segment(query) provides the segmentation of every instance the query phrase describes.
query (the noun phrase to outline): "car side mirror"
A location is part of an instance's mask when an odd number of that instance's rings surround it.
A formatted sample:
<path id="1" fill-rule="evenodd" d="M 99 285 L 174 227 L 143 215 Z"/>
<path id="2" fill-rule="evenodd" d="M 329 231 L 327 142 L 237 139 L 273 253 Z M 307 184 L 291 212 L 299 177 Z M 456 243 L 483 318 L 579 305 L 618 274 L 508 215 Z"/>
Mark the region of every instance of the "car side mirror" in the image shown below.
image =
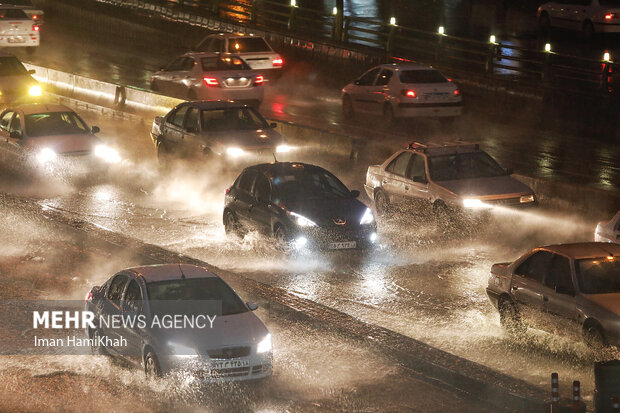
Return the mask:
<path id="1" fill-rule="evenodd" d="M 277 128 L 278 124 L 277 126 L 277 123 L 273 122 L 269 124 L 269 127 L 273 129 L 276 128 Z"/>
<path id="2" fill-rule="evenodd" d="M 505 170 L 507 175 L 512 175 L 514 173 L 514 169 L 512 168 L 506 168 Z"/>
<path id="3" fill-rule="evenodd" d="M 246 304 L 248 308 L 252 311 L 258 310 L 259 306 L 257 303 L 253 302 L 247 302 Z"/>
<path id="4" fill-rule="evenodd" d="M 94 126 L 91 128 L 91 132 L 94 134 L 98 133 L 100 132 L 100 128 L 98 126 Z"/>
<path id="5" fill-rule="evenodd" d="M 36 70 L 32 69 L 30 70 L 28 70 L 27 73 L 31 75 L 35 74 L 36 72 Z"/>
<path id="6" fill-rule="evenodd" d="M 21 139 L 22 137 L 22 133 L 18 131 L 14 131 L 10 132 L 10 138 L 15 139 Z"/>
<path id="7" fill-rule="evenodd" d="M 422 176 L 413 176 L 412 180 L 415 182 L 422 183 L 426 184 L 427 182 L 427 181 L 426 177 Z"/>
<path id="8" fill-rule="evenodd" d="M 351 192 L 350 190 L 351 197 L 354 198 L 355 198 L 359 197 L 360 193 L 360 191 L 356 190 L 352 190 Z"/>

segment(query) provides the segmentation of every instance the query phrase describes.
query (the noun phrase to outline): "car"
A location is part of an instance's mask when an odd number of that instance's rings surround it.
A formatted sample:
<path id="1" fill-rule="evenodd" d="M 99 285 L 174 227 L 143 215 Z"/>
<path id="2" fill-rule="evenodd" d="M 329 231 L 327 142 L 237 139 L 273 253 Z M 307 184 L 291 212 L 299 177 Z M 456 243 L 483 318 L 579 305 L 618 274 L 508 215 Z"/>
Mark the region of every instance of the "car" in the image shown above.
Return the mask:
<path id="1" fill-rule="evenodd" d="M 18 158 L 31 165 L 51 168 L 69 166 L 76 167 L 80 165 L 94 168 L 121 161 L 117 150 L 103 144 L 95 135 L 100 129 L 95 126 L 89 128 L 82 118 L 70 108 L 59 104 L 51 104 L 31 103 L 8 108 L 0 113 L 0 146 L 4 154 L 10 157 Z"/>
<path id="2" fill-rule="evenodd" d="M 282 56 L 276 52 L 263 37 L 251 34 L 237 33 L 218 33 L 207 35 L 194 49 L 199 52 L 230 54 L 238 55 L 253 69 L 259 70 L 272 75 L 281 73 L 284 63 Z"/>
<path id="3" fill-rule="evenodd" d="M 251 69 L 238 55 L 223 55 L 211 53 L 187 53 L 177 58 L 152 76 L 150 85 L 152 90 L 168 95 L 191 100 L 232 100 L 244 102 L 257 106 L 262 102 L 264 95 L 264 76 L 258 72 Z"/>
<path id="4" fill-rule="evenodd" d="M 334 250 L 372 247 L 377 239 L 377 226 L 371 209 L 358 200 L 359 191 L 351 191 L 335 176 L 319 166 L 298 162 L 275 162 L 251 166 L 243 170 L 233 184 L 226 190 L 223 222 L 226 233 L 241 235 L 248 231 L 257 231 L 273 237 L 283 246 L 290 247 L 294 250 L 314 250 L 319 249 Z"/>
<path id="5" fill-rule="evenodd" d="M 240 103 L 220 100 L 218 101 L 201 101 L 181 103 L 164 116 L 155 118 L 151 132 L 151 137 L 158 150 L 158 158 L 164 162 L 167 156 L 174 155 L 187 158 L 207 158 L 216 156 L 231 160 L 248 161 L 263 157 L 273 159 L 274 154 L 284 154 L 292 149 L 275 129 L 276 124 L 268 124 L 259 112 L 252 107 Z"/>
<path id="6" fill-rule="evenodd" d="M 185 264 L 162 264 L 130 268 L 118 272 L 102 285 L 93 287 L 86 295 L 85 310 L 93 313 L 95 322 L 86 328 L 87 339 L 92 339 L 92 353 L 106 354 L 123 359 L 142 368 L 148 377 L 154 377 L 177 373 L 189 373 L 201 381 L 236 381 L 262 379 L 271 375 L 273 354 L 271 334 L 254 312 L 259 307 L 254 303 L 244 303 L 234 290 L 215 273 L 202 267 Z M 133 322 L 114 325 L 108 321 L 121 316 Z M 165 320 L 175 320 L 175 325 L 171 324 Z M 111 338 L 106 341 L 97 337 Z"/>
<path id="7" fill-rule="evenodd" d="M 462 111 L 462 97 L 457 85 L 438 71 L 430 66 L 414 63 L 397 63 L 377 66 L 367 71 L 356 80 L 342 89 L 342 107 L 344 118 L 351 118 L 358 114 L 368 114 L 382 116 L 386 124 L 391 124 L 395 118 L 436 117 L 452 119 L 461 115 Z"/>
<path id="8" fill-rule="evenodd" d="M 586 242 L 580 243 L 552 245 L 534 248 L 513 262 L 495 263 L 491 268 L 486 291 L 490 301 L 499 312 L 501 325 L 511 334 L 520 335 L 530 326 L 551 332 L 556 332 L 584 338 L 592 344 L 603 344 L 618 345 L 620 341 L 620 279 L 620 245 L 607 243 Z"/>
<path id="9" fill-rule="evenodd" d="M 537 205 L 537 199 L 533 190 L 525 184 L 511 177 L 511 171 L 504 169 L 489 155 L 476 144 L 459 143 L 442 145 L 426 145 L 418 143 L 412 143 L 406 148 L 396 152 L 380 165 L 373 165 L 368 168 L 364 187 L 367 194 L 374 202 L 377 213 L 384 213 L 392 206 L 432 207 L 436 214 L 451 214 L 464 211 L 474 211 L 496 207 L 523 207 Z"/>
<path id="10" fill-rule="evenodd" d="M 614 217 L 608 222 L 598 222 L 595 232 L 595 241 L 600 242 L 609 242 L 613 243 L 620 244 L 620 211 L 618 211 Z"/>
<path id="11" fill-rule="evenodd" d="M 0 4 L 5 5 L 10 5 L 15 6 L 20 8 L 31 18 L 39 24 L 43 24 L 42 23 L 44 16 L 44 12 L 36 7 L 31 0 L 2 0 Z"/>
<path id="12" fill-rule="evenodd" d="M 31 49 L 39 46 L 40 42 L 40 27 L 35 20 L 31 17 L 20 7 L 0 4 L 0 47 L 27 47 Z"/>
<path id="13" fill-rule="evenodd" d="M 616 0 L 559 0 L 544 3 L 537 10 L 539 26 L 543 33 L 548 33 L 551 28 L 560 28 L 580 32 L 586 40 L 590 40 L 594 37 L 596 33 L 620 33 L 620 1 Z"/>
<path id="14" fill-rule="evenodd" d="M 17 57 L 13 55 L 4 52 L 0 52 L 0 103 L 14 103 L 20 101 L 27 101 L 40 98 L 42 94 L 42 88 L 32 76 L 36 72 L 33 70 L 27 70 Z"/>

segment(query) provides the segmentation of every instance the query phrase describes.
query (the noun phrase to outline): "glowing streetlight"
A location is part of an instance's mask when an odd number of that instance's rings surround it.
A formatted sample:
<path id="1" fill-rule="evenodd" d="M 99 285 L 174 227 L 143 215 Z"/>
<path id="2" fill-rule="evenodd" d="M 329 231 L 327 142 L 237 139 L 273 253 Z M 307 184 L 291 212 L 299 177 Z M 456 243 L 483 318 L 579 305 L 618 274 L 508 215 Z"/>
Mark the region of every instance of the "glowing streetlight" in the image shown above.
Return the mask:
<path id="1" fill-rule="evenodd" d="M 332 13 L 333 15 L 337 15 L 338 14 L 338 10 L 337 7 L 333 7 Z"/>
<path id="2" fill-rule="evenodd" d="M 443 26 L 439 26 L 438 30 L 438 34 L 443 35 L 445 34 L 445 31 Z"/>
<path id="3" fill-rule="evenodd" d="M 545 52 L 551 52 L 551 47 L 550 43 L 546 43 L 544 48 Z"/>
<path id="4" fill-rule="evenodd" d="M 290 0 L 290 3 L 291 7 L 297 7 L 296 0 Z"/>
<path id="5" fill-rule="evenodd" d="M 495 44 L 496 42 L 496 36 L 494 35 L 490 35 L 489 40 L 490 43 Z"/>
<path id="6" fill-rule="evenodd" d="M 396 25 L 396 18 L 394 17 L 390 17 L 390 25 L 394 25 L 392 26 Z"/>
<path id="7" fill-rule="evenodd" d="M 604 61 L 609 62 L 610 62 L 610 54 L 609 52 L 605 52 L 603 58 Z"/>

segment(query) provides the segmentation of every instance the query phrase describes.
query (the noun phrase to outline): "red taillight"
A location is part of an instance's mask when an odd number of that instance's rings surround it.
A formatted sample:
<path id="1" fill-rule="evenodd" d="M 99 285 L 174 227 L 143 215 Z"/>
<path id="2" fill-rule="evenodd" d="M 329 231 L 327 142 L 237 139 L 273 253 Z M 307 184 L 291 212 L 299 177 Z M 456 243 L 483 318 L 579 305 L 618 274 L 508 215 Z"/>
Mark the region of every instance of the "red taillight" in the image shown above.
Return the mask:
<path id="1" fill-rule="evenodd" d="M 282 66 L 283 64 L 283 59 L 281 58 L 277 58 L 272 60 L 272 65 L 275 66 Z"/>
<path id="2" fill-rule="evenodd" d="M 216 78 L 212 77 L 204 77 L 203 80 L 206 86 L 211 87 L 215 87 L 219 86 L 219 82 Z"/>
<path id="3" fill-rule="evenodd" d="M 86 295 L 85 297 L 85 301 L 87 302 L 91 302 L 92 300 L 92 295 L 90 290 Z"/>
<path id="4" fill-rule="evenodd" d="M 38 25 L 34 24 L 33 23 L 32 30 L 33 31 L 39 31 L 40 29 L 40 27 Z"/>
<path id="5" fill-rule="evenodd" d="M 263 75 L 257 75 L 254 82 L 255 85 L 259 85 L 263 84 L 264 80 L 264 79 Z"/>
<path id="6" fill-rule="evenodd" d="M 37 20 L 38 18 L 38 16 L 37 15 L 33 15 L 32 18 L 33 20 Z"/>
<path id="7" fill-rule="evenodd" d="M 417 96 L 416 92 L 413 90 L 402 90 L 402 94 L 407 97 L 410 98 L 416 98 Z"/>
<path id="8" fill-rule="evenodd" d="M 460 93 L 459 89 L 455 89 L 453 93 L 454 93 L 454 96 L 459 96 L 460 94 Z"/>
<path id="9" fill-rule="evenodd" d="M 605 15 L 605 20 L 610 20 L 614 18 L 614 14 L 613 13 L 609 13 Z"/>
<path id="10" fill-rule="evenodd" d="M 448 81 L 451 82 L 452 82 L 452 79 L 451 78 L 447 78 Z"/>

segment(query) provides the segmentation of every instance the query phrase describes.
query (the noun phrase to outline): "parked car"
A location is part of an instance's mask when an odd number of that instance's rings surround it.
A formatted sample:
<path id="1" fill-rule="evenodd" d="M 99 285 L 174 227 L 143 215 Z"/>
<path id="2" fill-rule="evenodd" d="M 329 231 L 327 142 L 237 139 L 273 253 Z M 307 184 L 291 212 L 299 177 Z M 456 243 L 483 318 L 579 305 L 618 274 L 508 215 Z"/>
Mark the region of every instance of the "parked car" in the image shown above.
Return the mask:
<path id="1" fill-rule="evenodd" d="M 476 144 L 428 145 L 413 143 L 408 148 L 397 151 L 382 164 L 370 166 L 367 171 L 365 189 L 368 196 L 373 199 L 378 213 L 383 213 L 392 205 L 400 205 L 418 207 L 431 206 L 436 213 L 449 214 L 464 210 L 470 211 L 498 207 L 524 207 L 538 204 L 533 190 L 525 184 L 511 177 L 511 171 L 501 168 L 496 161 Z"/>
<path id="2" fill-rule="evenodd" d="M 21 62 L 14 56 L 4 52 L 0 52 L 0 103 L 15 103 L 19 101 L 24 101 L 41 98 L 42 92 L 42 88 L 32 76 L 36 72 L 33 70 L 27 70 Z"/>
<path id="3" fill-rule="evenodd" d="M 188 158 L 220 156 L 230 160 L 237 159 L 245 161 L 254 160 L 258 158 L 273 159 L 273 154 L 285 154 L 291 149 L 282 137 L 275 129 L 275 124 L 268 124 L 259 112 L 251 107 L 240 103 L 225 101 L 199 101 L 181 103 L 164 116 L 155 118 L 150 135 L 157 148 L 159 159 L 171 155 Z"/>
<path id="4" fill-rule="evenodd" d="M 595 241 L 600 242 L 610 242 L 620 244 L 620 210 L 609 222 L 599 222 L 596 228 L 595 233 Z"/>
<path id="5" fill-rule="evenodd" d="M 263 75 L 249 67 L 242 58 L 236 55 L 227 55 L 212 53 L 187 53 L 177 58 L 151 77 L 151 89 L 164 94 L 190 100 L 235 100 L 258 106 L 262 102 L 264 94 L 264 79 Z"/>
<path id="6" fill-rule="evenodd" d="M 252 68 L 271 75 L 280 73 L 284 63 L 282 56 L 276 52 L 263 37 L 251 34 L 237 33 L 219 33 L 208 35 L 194 48 L 196 52 L 231 54 L 238 55 Z"/>
<path id="7" fill-rule="evenodd" d="M 553 245 L 535 248 L 513 262 L 499 263 L 492 266 L 486 291 L 491 302 L 498 309 L 502 326 L 515 335 L 521 333 L 529 326 L 552 332 L 582 336 L 592 343 L 619 345 L 620 339 L 620 245 L 605 243 L 581 243 Z"/>
<path id="8" fill-rule="evenodd" d="M 0 4 L 0 47 L 23 47 L 34 48 L 39 46 L 40 40 L 40 27 L 35 19 L 31 17 L 20 7 L 8 5 Z"/>
<path id="9" fill-rule="evenodd" d="M 377 239 L 376 224 L 372 210 L 356 199 L 359 195 L 359 191 L 351 191 L 335 176 L 319 166 L 296 162 L 277 162 L 257 165 L 246 168 L 226 191 L 223 221 L 226 233 L 242 234 L 247 231 L 254 230 L 276 238 L 282 245 L 289 245 L 298 250 L 312 248 L 332 250 L 371 247 Z"/>
<path id="10" fill-rule="evenodd" d="M 539 26 L 542 32 L 547 33 L 552 28 L 560 28 L 580 32 L 586 40 L 591 40 L 596 33 L 620 33 L 620 1 L 616 0 L 558 0 L 542 4 L 538 9 L 538 16 Z"/>
<path id="11" fill-rule="evenodd" d="M 118 272 L 102 285 L 93 287 L 86 295 L 85 309 L 94 313 L 96 321 L 113 317 L 136 318 L 133 324 L 115 326 L 110 323 L 96 322 L 86 332 L 88 338 L 93 340 L 93 353 L 107 354 L 124 359 L 143 368 L 147 376 L 159 376 L 175 372 L 187 372 L 204 381 L 236 381 L 265 378 L 272 374 L 272 348 L 271 335 L 263 323 L 253 312 L 258 306 L 253 303 L 244 303 L 231 287 L 216 274 L 201 267 L 184 264 L 167 264 L 131 268 Z M 163 321 L 166 316 L 175 318 L 202 314 L 202 321 L 197 318 L 192 318 L 193 325 L 186 323 L 167 328 Z M 99 337 L 108 337 L 119 346 L 100 345 Z"/>
<path id="12" fill-rule="evenodd" d="M 66 106 L 57 104 L 25 104 L 5 109 L 0 114 L 0 147 L 2 147 L 4 156 L 13 158 L 19 162 L 34 165 L 54 167 L 75 166 L 90 166 L 95 167 L 101 164 L 120 162 L 120 157 L 116 150 L 103 144 L 95 135 L 100 129 L 94 125 L 91 129 L 79 115 Z"/>
<path id="13" fill-rule="evenodd" d="M 400 64 L 386 64 L 375 67 L 369 70 L 353 82 L 342 88 L 342 105 L 343 113 L 346 118 L 351 118 L 356 114 L 369 114 L 382 116 L 386 124 L 391 124 L 395 118 L 429 117 L 454 118 L 460 116 L 462 111 L 462 100 L 460 92 L 457 86 L 437 70 L 429 66 L 413 63 L 404 63 Z"/>

